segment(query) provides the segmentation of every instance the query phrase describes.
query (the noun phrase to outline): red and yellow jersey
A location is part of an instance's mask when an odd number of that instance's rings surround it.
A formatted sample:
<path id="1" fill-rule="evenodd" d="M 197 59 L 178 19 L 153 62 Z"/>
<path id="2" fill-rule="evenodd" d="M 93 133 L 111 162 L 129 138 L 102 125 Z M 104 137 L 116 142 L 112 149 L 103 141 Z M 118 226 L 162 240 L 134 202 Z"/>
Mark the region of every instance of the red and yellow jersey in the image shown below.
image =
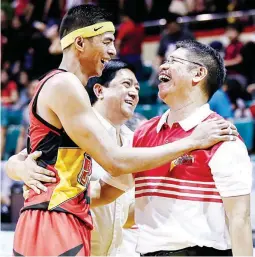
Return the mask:
<path id="1" fill-rule="evenodd" d="M 62 212 L 70 213 L 76 216 L 86 223 L 92 230 L 92 220 L 89 206 L 90 202 L 89 191 L 89 183 L 92 170 L 92 158 L 76 145 L 69 137 L 63 129 L 59 129 L 50 124 L 37 114 L 36 109 L 38 96 L 42 88 L 46 81 L 58 73 L 65 72 L 64 70 L 55 70 L 45 75 L 39 82 L 35 95 L 30 104 L 29 109 L 30 123 L 28 145 L 28 153 L 36 151 L 42 151 L 42 155 L 37 160 L 37 164 L 42 167 L 55 172 L 57 181 L 54 183 L 46 183 L 47 192 L 42 192 L 38 195 L 32 190 L 30 190 L 28 199 L 26 199 L 23 210 L 22 211 L 29 209 L 35 209 Z"/>

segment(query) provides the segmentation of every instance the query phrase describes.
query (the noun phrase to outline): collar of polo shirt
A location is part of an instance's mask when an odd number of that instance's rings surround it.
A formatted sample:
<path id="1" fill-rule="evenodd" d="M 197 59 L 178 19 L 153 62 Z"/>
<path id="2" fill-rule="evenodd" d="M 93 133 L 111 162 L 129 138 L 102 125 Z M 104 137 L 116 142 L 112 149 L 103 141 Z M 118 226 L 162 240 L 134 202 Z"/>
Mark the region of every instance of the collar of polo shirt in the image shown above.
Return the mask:
<path id="1" fill-rule="evenodd" d="M 213 112 L 210 108 L 209 104 L 205 104 L 195 110 L 194 112 L 185 119 L 178 122 L 182 128 L 186 131 L 187 131 L 193 128 L 203 121 L 205 119 Z M 167 118 L 169 114 L 170 110 L 170 109 L 163 114 L 159 121 L 156 129 L 157 131 L 157 133 L 159 133 L 163 125 L 167 122 Z"/>

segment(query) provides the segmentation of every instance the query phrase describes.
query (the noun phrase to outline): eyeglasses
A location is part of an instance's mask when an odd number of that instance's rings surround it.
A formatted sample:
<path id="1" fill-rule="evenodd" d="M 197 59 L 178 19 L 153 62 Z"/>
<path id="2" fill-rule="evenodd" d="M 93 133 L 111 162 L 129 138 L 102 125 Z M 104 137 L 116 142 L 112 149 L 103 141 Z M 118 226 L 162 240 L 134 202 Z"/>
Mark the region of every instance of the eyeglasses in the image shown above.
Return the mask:
<path id="1" fill-rule="evenodd" d="M 169 56 L 168 60 L 165 60 L 164 63 L 174 64 L 172 63 L 177 62 L 184 64 L 182 61 L 185 61 L 193 64 L 198 65 L 202 67 L 205 67 L 203 64 L 196 62 L 191 61 L 177 57 L 171 56 Z"/>

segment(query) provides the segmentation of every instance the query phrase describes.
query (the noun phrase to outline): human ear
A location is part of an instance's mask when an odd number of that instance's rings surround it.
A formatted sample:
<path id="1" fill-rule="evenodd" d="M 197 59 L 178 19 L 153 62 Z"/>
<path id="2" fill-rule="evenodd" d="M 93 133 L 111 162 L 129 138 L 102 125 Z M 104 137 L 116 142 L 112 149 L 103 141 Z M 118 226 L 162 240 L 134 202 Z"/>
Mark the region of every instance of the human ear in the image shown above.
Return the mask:
<path id="1" fill-rule="evenodd" d="M 84 38 L 80 37 L 77 37 L 75 40 L 74 44 L 75 44 L 76 49 L 78 49 L 80 51 L 84 51 L 84 49 L 85 43 Z"/>
<path id="2" fill-rule="evenodd" d="M 197 84 L 198 83 L 204 79 L 207 75 L 208 72 L 206 68 L 204 67 L 200 67 L 197 69 L 195 69 L 192 71 L 193 77 L 192 79 L 193 83 Z"/>
<path id="3" fill-rule="evenodd" d="M 104 97 L 103 89 L 102 85 L 101 85 L 97 83 L 96 83 L 93 88 L 93 90 L 96 96 L 99 100 L 102 100 Z"/>

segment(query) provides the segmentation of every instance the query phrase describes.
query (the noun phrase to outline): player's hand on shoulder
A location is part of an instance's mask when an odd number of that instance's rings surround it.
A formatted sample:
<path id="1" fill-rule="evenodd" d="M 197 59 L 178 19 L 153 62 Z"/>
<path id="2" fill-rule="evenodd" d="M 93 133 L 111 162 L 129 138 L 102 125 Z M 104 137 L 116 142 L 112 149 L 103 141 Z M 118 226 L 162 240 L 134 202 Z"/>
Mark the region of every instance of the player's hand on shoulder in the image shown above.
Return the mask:
<path id="1" fill-rule="evenodd" d="M 27 158 L 21 163 L 20 172 L 21 170 L 20 175 L 22 180 L 29 188 L 34 190 L 36 194 L 40 194 L 41 190 L 46 192 L 47 191 L 47 187 L 43 185 L 43 183 L 41 182 L 52 183 L 56 182 L 55 173 L 51 171 L 38 166 L 35 160 L 39 157 L 41 156 L 42 152 L 38 151 L 35 151 L 27 156 Z"/>
<path id="2" fill-rule="evenodd" d="M 191 135 L 191 137 L 195 140 L 196 144 L 199 149 L 205 149 L 219 142 L 224 141 L 234 141 L 236 140 L 238 135 L 239 135 L 236 128 L 232 123 L 228 121 L 223 119 L 214 118 L 205 121 L 199 124 L 194 130 Z"/>

